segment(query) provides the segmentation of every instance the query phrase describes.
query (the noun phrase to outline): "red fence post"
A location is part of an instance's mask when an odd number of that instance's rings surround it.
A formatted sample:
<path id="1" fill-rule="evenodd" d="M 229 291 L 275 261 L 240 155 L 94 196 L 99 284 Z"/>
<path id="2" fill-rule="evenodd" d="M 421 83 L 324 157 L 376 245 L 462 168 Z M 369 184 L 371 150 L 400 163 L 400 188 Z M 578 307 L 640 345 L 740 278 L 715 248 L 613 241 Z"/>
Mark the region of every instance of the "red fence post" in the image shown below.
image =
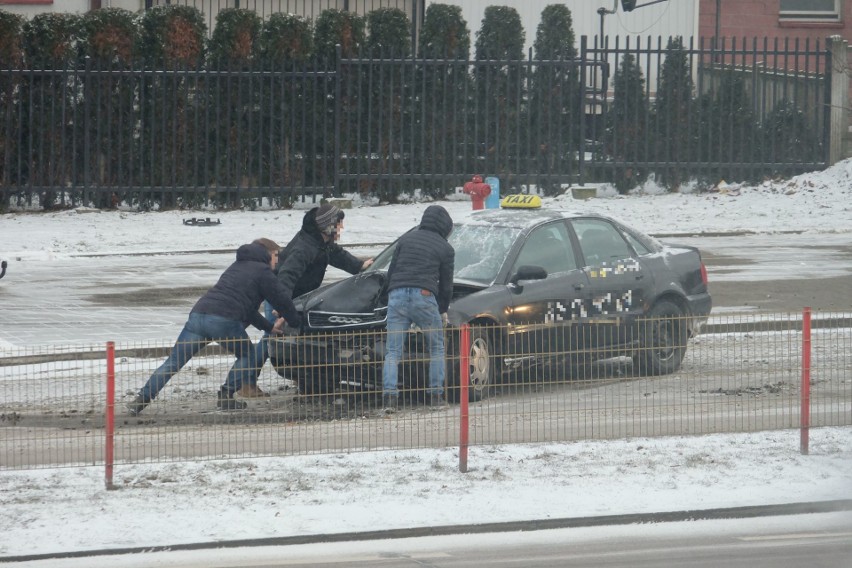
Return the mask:
<path id="1" fill-rule="evenodd" d="M 113 480 L 114 456 L 114 423 L 115 401 L 115 342 L 109 341 L 106 347 L 106 363 L 107 373 L 106 396 L 105 421 L 105 484 L 107 490 L 114 489 Z"/>
<path id="2" fill-rule="evenodd" d="M 802 338 L 802 378 L 801 389 L 800 436 L 800 453 L 806 456 L 809 452 L 810 401 L 810 379 L 811 357 L 811 307 L 805 307 L 803 311 Z"/>
<path id="3" fill-rule="evenodd" d="M 470 349 L 470 327 L 466 324 L 462 324 L 459 330 L 460 336 L 459 347 L 460 359 L 459 363 L 460 391 L 460 402 L 459 471 L 463 473 L 467 472 L 469 433 L 469 377 L 470 367 L 469 363 Z"/>

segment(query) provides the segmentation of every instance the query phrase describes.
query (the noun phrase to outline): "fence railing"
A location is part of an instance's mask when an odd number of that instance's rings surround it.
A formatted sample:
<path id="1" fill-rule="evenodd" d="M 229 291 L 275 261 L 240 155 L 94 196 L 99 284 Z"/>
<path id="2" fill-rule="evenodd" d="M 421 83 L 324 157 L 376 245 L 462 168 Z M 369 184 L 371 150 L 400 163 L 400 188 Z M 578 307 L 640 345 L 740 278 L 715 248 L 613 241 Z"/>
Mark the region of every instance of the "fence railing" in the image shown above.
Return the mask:
<path id="1" fill-rule="evenodd" d="M 821 169 L 826 166 L 830 75 L 825 63 L 828 52 L 818 45 L 726 46 L 619 43 L 591 47 L 584 36 L 577 59 L 535 60 L 435 60 L 366 52 L 328 67 L 323 62 L 259 64 L 237 69 L 209 62 L 201 69 L 98 68 L 87 62 L 70 69 L 0 69 L 0 207 L 24 204 L 153 207 L 254 206 L 262 202 L 285 207 L 302 195 L 359 192 L 392 201 L 405 191 L 442 196 L 477 173 L 500 178 L 502 187 L 515 191 L 535 186 L 545 193 L 557 193 L 567 184 L 606 180 L 625 190 L 653 174 L 671 188 L 690 178 L 732 181 Z"/>
<path id="2" fill-rule="evenodd" d="M 459 405 L 459 353 L 454 340 L 448 341 L 447 406 L 433 408 L 424 403 L 428 380 L 428 356 L 419 355 L 417 334 L 411 337 L 406 363 L 401 369 L 401 408 L 392 414 L 381 406 L 381 352 L 355 358 L 349 350 L 354 334 L 289 338 L 338 349 L 336 358 L 325 363 L 290 358 L 277 372 L 268 362 L 261 372 L 259 386 L 271 396 L 244 399 L 249 407 L 240 411 L 217 411 L 216 396 L 234 359 L 214 344 L 193 359 L 139 416 L 130 416 L 125 407 L 162 361 L 172 344 L 116 342 L 113 362 L 105 346 L 61 346 L 3 351 L 0 369 L 0 470 L 105 464 L 107 452 L 115 464 L 211 460 L 245 457 L 458 446 L 464 424 L 469 445 L 483 445 L 755 431 L 852 424 L 852 320 L 848 314 L 815 313 L 804 327 L 802 313 L 715 316 L 700 334 L 686 342 L 683 360 L 674 372 L 658 376 L 638 364 L 648 347 L 605 346 L 608 331 L 591 327 L 581 345 L 568 341 L 546 344 L 542 334 L 512 352 L 507 337 L 518 330 L 498 327 L 473 330 L 467 368 L 472 379 L 467 416 Z M 115 399 L 110 405 L 110 388 L 114 389 Z M 115 423 L 107 423 L 111 408 Z"/>

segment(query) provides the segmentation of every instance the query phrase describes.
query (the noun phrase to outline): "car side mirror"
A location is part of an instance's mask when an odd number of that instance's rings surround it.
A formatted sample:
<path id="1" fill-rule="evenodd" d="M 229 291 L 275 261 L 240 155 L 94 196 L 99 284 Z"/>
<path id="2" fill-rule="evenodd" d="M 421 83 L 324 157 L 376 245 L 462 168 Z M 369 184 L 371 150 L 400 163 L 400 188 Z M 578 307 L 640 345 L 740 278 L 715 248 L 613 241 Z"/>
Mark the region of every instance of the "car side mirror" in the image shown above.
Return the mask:
<path id="1" fill-rule="evenodd" d="M 516 285 L 523 280 L 539 280 L 546 279 L 548 274 L 546 270 L 540 266 L 524 265 L 519 267 L 516 273 L 511 277 L 510 282 L 511 284 Z"/>

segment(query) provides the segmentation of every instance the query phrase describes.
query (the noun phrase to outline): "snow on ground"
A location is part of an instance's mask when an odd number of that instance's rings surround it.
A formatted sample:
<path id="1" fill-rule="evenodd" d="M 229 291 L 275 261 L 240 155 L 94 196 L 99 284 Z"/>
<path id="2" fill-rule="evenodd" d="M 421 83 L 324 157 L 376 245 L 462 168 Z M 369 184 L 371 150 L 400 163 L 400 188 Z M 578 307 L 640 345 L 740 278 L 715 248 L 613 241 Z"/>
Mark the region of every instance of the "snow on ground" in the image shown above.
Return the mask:
<path id="1" fill-rule="evenodd" d="M 457 449 L 416 450 L 124 466 L 116 467 L 114 478 L 118 491 L 106 491 L 102 467 L 88 467 L 0 473 L 3 513 L 0 517 L 0 557 L 107 548 L 166 546 L 187 543 L 461 524 L 691 510 L 852 498 L 852 427 L 813 429 L 810 456 L 799 455 L 799 433 L 794 431 L 737 434 L 470 448 L 468 473 L 459 473 Z"/>
<path id="2" fill-rule="evenodd" d="M 768 233 L 795 230 L 821 233 L 852 230 L 852 158 L 825 171 L 808 173 L 784 181 L 763 183 L 756 186 L 722 184 L 708 192 L 665 193 L 652 183 L 630 195 L 618 195 L 608 186 L 598 187 L 599 198 L 583 201 L 574 199 L 569 192 L 558 197 L 545 199 L 545 206 L 602 213 L 615 217 L 647 233 L 699 233 L 745 231 Z M 308 201 L 288 210 L 269 209 L 230 211 L 170 211 L 155 213 L 77 209 L 47 213 L 17 212 L 0 215 L 0 257 L 12 262 L 32 258 L 55 258 L 71 254 L 91 254 L 183 251 L 233 248 L 263 235 L 284 244 L 299 229 L 304 210 L 314 204 Z M 429 203 L 420 201 L 396 205 L 374 205 L 352 195 L 354 209 L 347 210 L 342 244 L 388 242 L 418 223 L 422 211 Z M 470 202 L 465 195 L 456 195 L 442 203 L 456 220 L 470 214 Z M 222 225 L 206 227 L 184 225 L 182 221 L 193 217 L 219 219 Z"/>
<path id="3" fill-rule="evenodd" d="M 452 524 L 620 514 L 852 498 L 852 427 L 813 429 L 810 456 L 799 455 L 796 431 L 472 448 L 468 474 L 458 472 L 456 449 L 382 452 L 121 466 L 114 472 L 118 491 L 106 491 L 101 467 L 74 467 L 29 471 L 0 471 L 0 560 L 8 556 L 106 548 L 116 548 Z M 664 193 L 652 184 L 627 197 L 601 186 L 597 198 L 581 202 L 567 195 L 545 200 L 545 206 L 606 213 L 649 233 L 774 232 L 798 230 L 816 233 L 849 232 L 852 218 L 852 159 L 827 170 L 754 186 L 721 184 L 711 192 Z M 19 211 L 0 215 L 0 259 L 16 262 L 39 262 L 73 255 L 227 249 L 264 235 L 284 244 L 300 226 L 306 203 L 291 210 L 134 212 L 128 211 L 93 212 L 84 209 L 42 213 Z M 355 208 L 347 210 L 343 244 L 387 242 L 417 223 L 426 203 L 372 206 L 355 198 Z M 470 214 L 469 200 L 461 196 L 442 202 L 456 220 Z M 221 220 L 221 225 L 205 227 L 184 226 L 183 219 L 208 216 Z"/>

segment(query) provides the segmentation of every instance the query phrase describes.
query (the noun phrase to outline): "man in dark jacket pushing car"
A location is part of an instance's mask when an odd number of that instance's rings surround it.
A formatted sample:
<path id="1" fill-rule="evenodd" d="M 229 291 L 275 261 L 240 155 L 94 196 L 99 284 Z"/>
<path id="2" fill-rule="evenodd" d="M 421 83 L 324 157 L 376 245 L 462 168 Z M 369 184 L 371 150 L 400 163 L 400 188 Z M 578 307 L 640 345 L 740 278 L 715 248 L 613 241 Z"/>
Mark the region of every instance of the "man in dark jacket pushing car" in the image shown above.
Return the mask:
<path id="1" fill-rule="evenodd" d="M 334 205 L 324 204 L 313 208 L 304 215 L 301 229 L 278 255 L 278 279 L 290 297 L 294 298 L 319 288 L 323 281 L 329 265 L 354 275 L 372 265 L 373 258 L 362 259 L 355 256 L 337 244 L 343 228 L 344 212 Z M 256 385 L 262 368 L 269 355 L 268 339 L 266 335 L 256 346 L 257 369 L 251 378 L 245 382 L 238 392 L 242 397 L 249 398 L 270 396 Z M 267 302 L 263 308 L 268 320 L 274 321 L 275 316 L 271 305 Z"/>
<path id="2" fill-rule="evenodd" d="M 290 296 L 273 273 L 277 260 L 278 245 L 268 239 L 258 239 L 251 244 L 243 245 L 238 249 L 235 262 L 223 273 L 218 281 L 193 307 L 187 321 L 167 359 L 152 375 L 133 401 L 128 404 L 128 412 L 135 417 L 153 400 L 174 374 L 184 367 L 190 359 L 211 342 L 215 342 L 236 356 L 236 360 L 218 394 L 217 407 L 221 410 L 240 410 L 246 408 L 246 403 L 232 397 L 243 383 L 253 379 L 258 365 L 255 348 L 245 330 L 248 323 L 264 331 L 280 334 L 286 323 L 299 328 L 301 321 Z M 258 308 L 263 300 L 268 301 L 281 316 L 273 324 L 259 313 Z"/>
<path id="3" fill-rule="evenodd" d="M 395 411 L 398 407 L 398 369 L 406 333 L 412 323 L 420 327 L 428 342 L 430 354 L 428 405 L 435 407 L 446 405 L 444 397 L 445 353 L 443 327 L 452 295 L 455 250 L 447 241 L 453 227 L 453 222 L 448 212 L 442 206 L 432 205 L 425 210 L 418 228 L 407 233 L 398 240 L 388 271 L 388 302 L 386 354 L 383 366 L 383 405 L 386 411 Z"/>

